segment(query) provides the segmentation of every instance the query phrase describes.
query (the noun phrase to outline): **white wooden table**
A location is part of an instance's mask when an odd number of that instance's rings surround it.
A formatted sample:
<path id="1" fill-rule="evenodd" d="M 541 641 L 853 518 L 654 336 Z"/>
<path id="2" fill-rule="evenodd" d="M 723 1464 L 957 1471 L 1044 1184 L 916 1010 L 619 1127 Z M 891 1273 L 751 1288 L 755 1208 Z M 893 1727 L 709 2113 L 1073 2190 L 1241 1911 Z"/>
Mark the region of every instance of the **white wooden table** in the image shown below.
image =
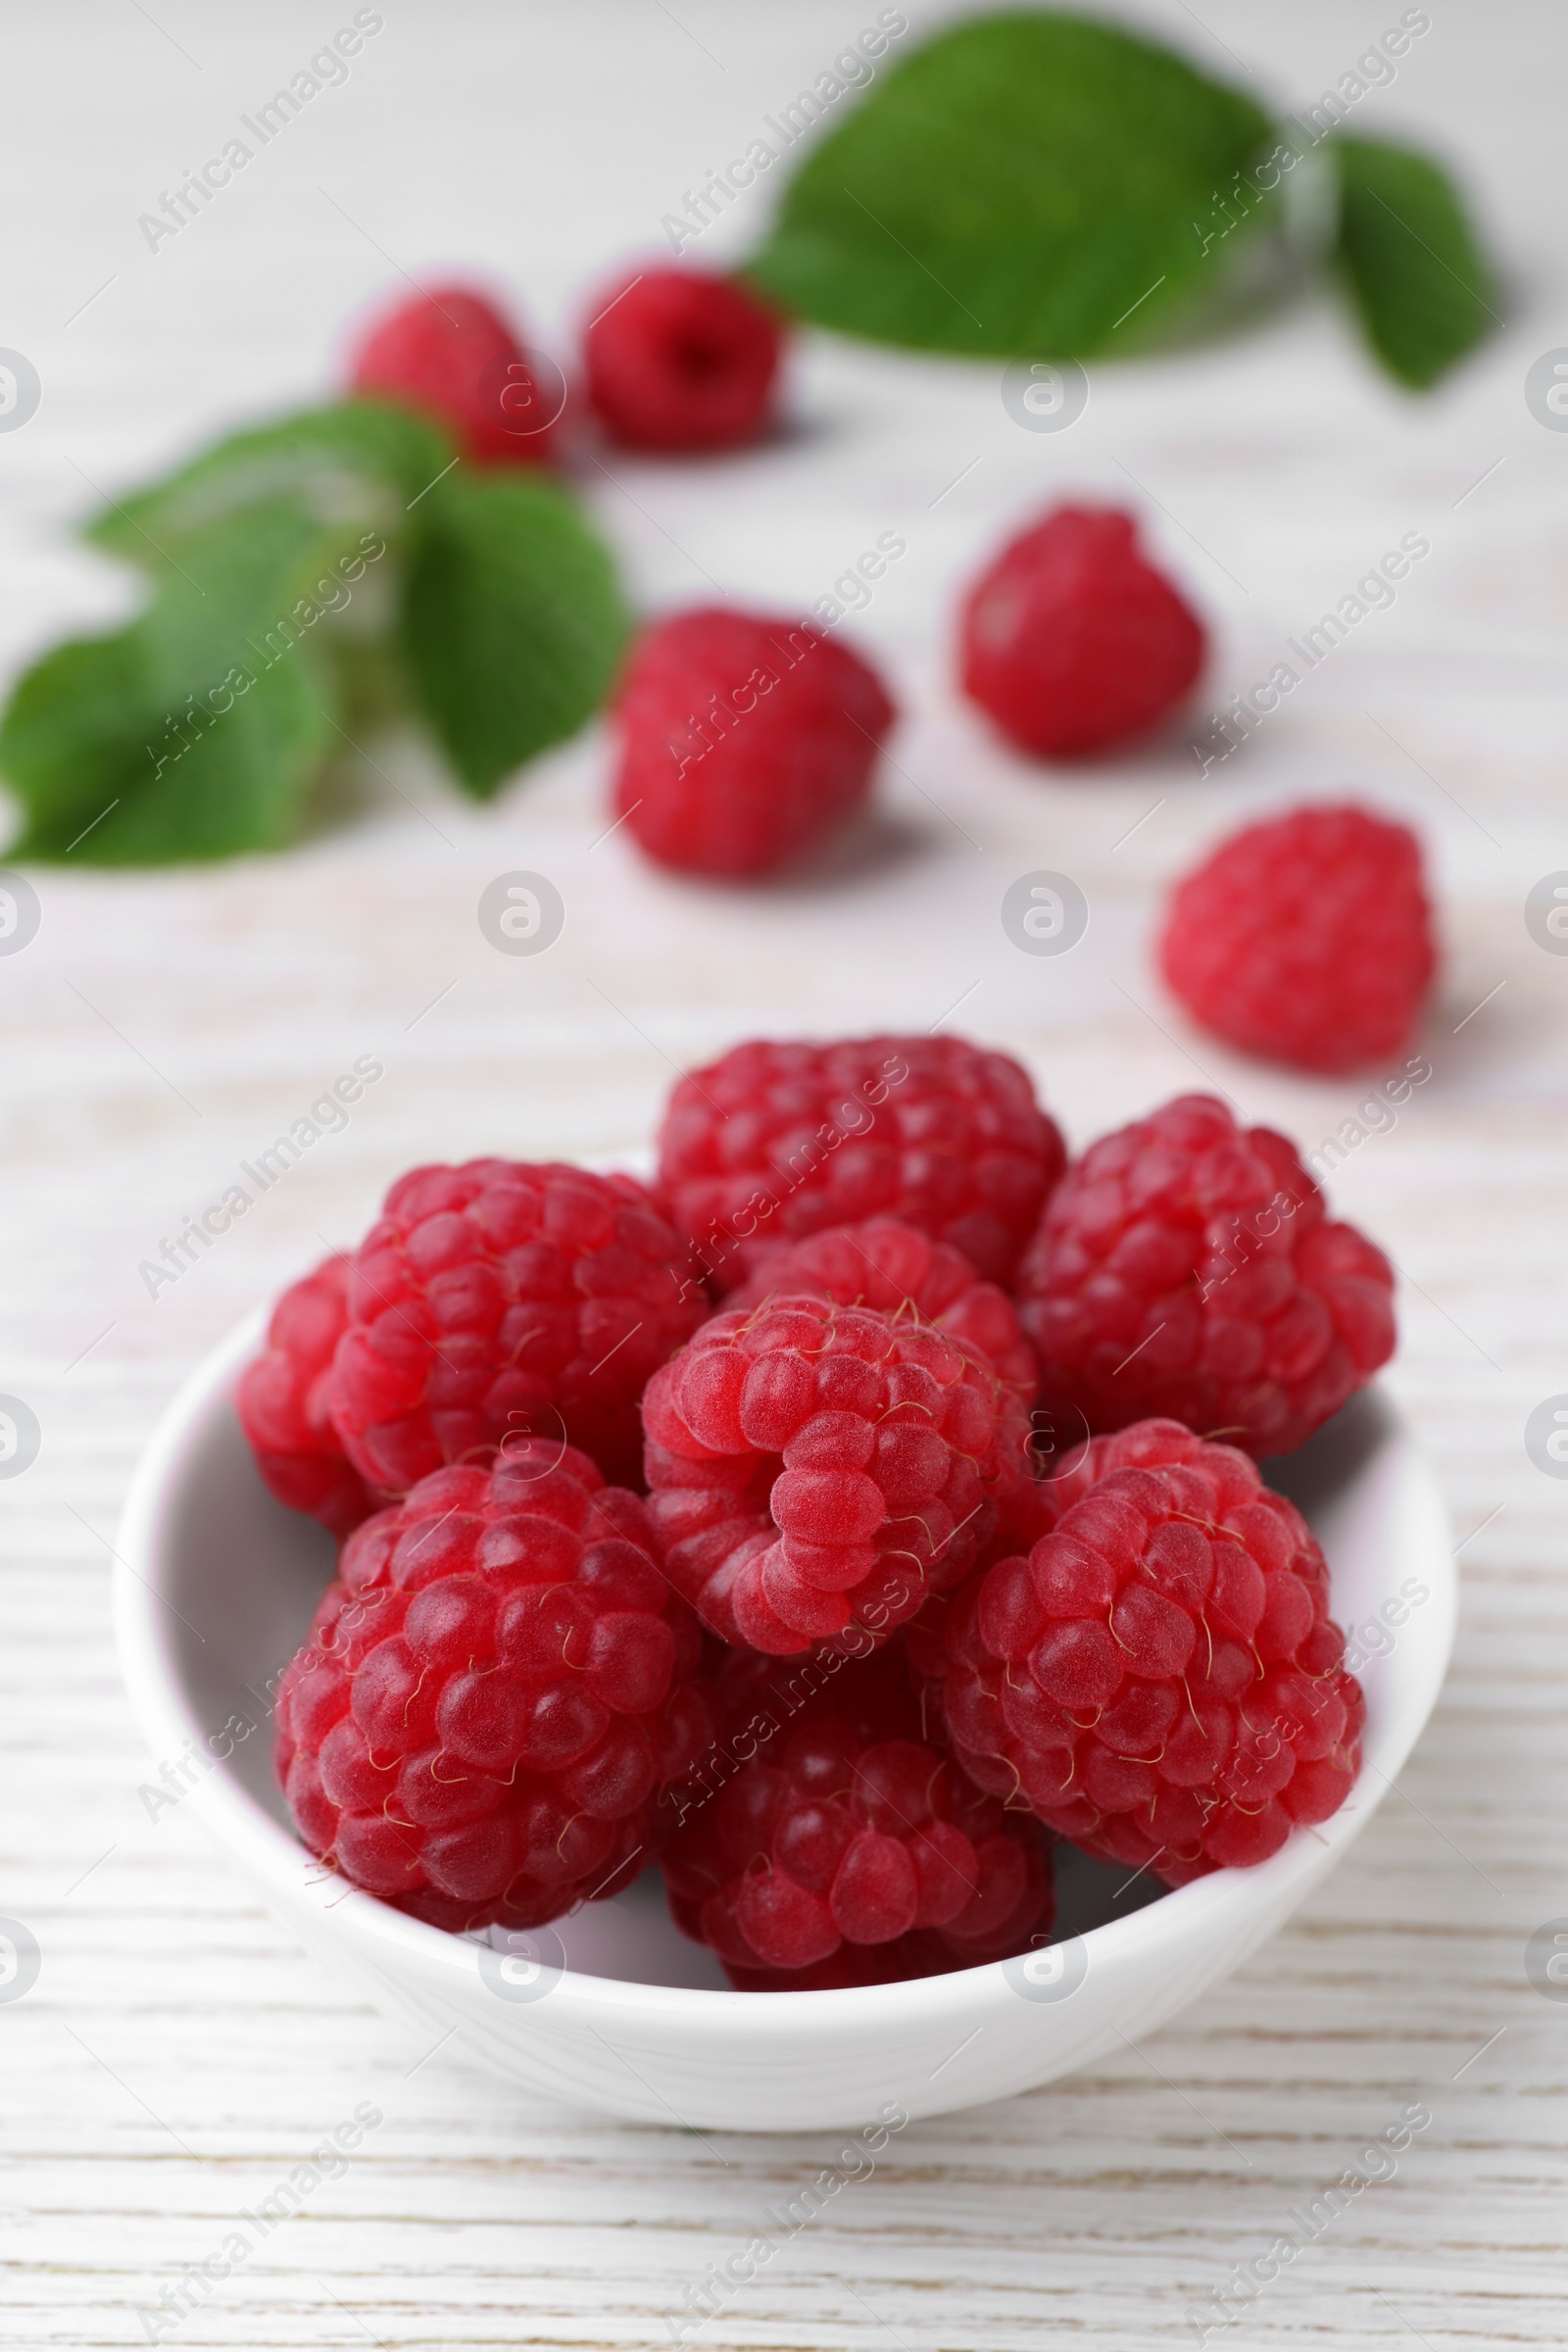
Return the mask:
<path id="1" fill-rule="evenodd" d="M 748 1033 L 954 1024 L 1025 1054 L 1076 1142 L 1180 1089 L 1210 1083 L 1312 1149 L 1353 1110 L 1355 1091 L 1246 1066 L 1191 1035 L 1162 997 L 1148 956 L 1158 892 L 1199 844 L 1259 807 L 1349 787 L 1408 815 L 1431 845 L 1447 949 L 1427 1088 L 1349 1154 L 1334 1193 L 1399 1259 L 1403 1344 L 1394 1379 L 1443 1466 L 1468 1585 L 1452 1681 L 1397 1793 L 1293 1928 L 1228 1985 L 1113 2066 L 1011 2103 L 915 2128 L 693 2340 L 705 2346 L 1142 2347 L 1197 2341 L 1186 2315 L 1412 2101 L 1432 2126 L 1219 2343 L 1510 2346 L 1563 2341 L 1568 2018 L 1525 1981 L 1526 1937 L 1568 1907 L 1568 1494 L 1524 1454 L 1526 1413 L 1568 1384 L 1563 1187 L 1568 970 L 1525 932 L 1526 892 L 1568 861 L 1568 445 L 1526 413 L 1525 369 L 1568 334 L 1559 126 L 1568 25 L 1547 4 L 1446 5 L 1357 123 L 1430 136 L 1469 172 L 1511 270 L 1510 327 L 1448 391 L 1418 405 L 1384 387 L 1327 306 L 1308 305 L 1245 341 L 1096 377 L 1087 416 L 1059 437 L 1022 432 L 1002 409 L 997 371 L 812 344 L 801 351 L 788 439 L 719 466 L 589 468 L 589 492 L 644 601 L 808 601 L 888 528 L 909 542 L 858 625 L 904 701 L 881 830 L 834 876 L 741 897 L 655 878 L 605 825 L 602 743 L 585 739 L 479 812 L 462 805 L 414 743 L 380 745 L 346 818 L 289 857 L 141 877 L 45 870 L 39 937 L 1 966 L 0 1384 L 38 1413 L 41 1456 L 0 1494 L 0 1908 L 37 1935 L 42 1975 L 0 2018 L 0 2343 L 100 2347 L 147 2341 L 141 2314 L 360 2101 L 384 2112 L 360 2153 L 165 2339 L 185 2347 L 638 2345 L 669 2340 L 662 2313 L 822 2163 L 826 2146 L 619 2128 L 534 2108 L 356 2006 L 277 1931 L 178 1807 L 147 1817 L 148 1759 L 120 1690 L 108 1625 L 109 1545 L 128 1470 L 162 1404 L 202 1350 L 322 1246 L 352 1236 L 394 1172 L 425 1155 L 594 1153 L 645 1136 L 672 1069 Z M 43 408 L 0 447 L 0 627 L 7 674 L 59 631 L 115 613 L 126 591 L 65 540 L 72 515 L 231 419 L 314 394 L 355 311 L 408 271 L 476 267 L 527 291 L 536 334 L 559 345 L 585 293 L 875 13 L 814 0 L 392 5 L 344 84 L 326 91 L 180 237 L 149 253 L 136 219 L 350 18 L 289 0 L 243 21 L 184 0 L 88 0 L 9 24 L 1 342 L 38 366 Z M 1138 503 L 1156 548 L 1215 616 L 1217 687 L 1245 686 L 1408 529 L 1433 553 L 1236 759 L 1201 783 L 1179 751 L 1150 752 L 1094 781 L 1046 781 L 1002 758 L 948 684 L 954 587 L 1015 516 L 1066 491 Z M 1222 73 L 1228 45 L 1283 104 L 1315 97 L 1396 10 L 1140 7 Z M 136 1265 L 363 1053 L 386 1078 L 201 1264 L 150 1300 Z M 1020 956 L 997 919 L 1005 884 L 1042 865 L 1076 876 L 1094 909 L 1087 940 L 1059 962 Z M 483 884 L 519 865 L 550 873 L 569 909 L 562 942 L 538 961 L 496 956 L 474 921 Z M 700 248 L 736 253 L 758 229 L 764 189 Z"/>

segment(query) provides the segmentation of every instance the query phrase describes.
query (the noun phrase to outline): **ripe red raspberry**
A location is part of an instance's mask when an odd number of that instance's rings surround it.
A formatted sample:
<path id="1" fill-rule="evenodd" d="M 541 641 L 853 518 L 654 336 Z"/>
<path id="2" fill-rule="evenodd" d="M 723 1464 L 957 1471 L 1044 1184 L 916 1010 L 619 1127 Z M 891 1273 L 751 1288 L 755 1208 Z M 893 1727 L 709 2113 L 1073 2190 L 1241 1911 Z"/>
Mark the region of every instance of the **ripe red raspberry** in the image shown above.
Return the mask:
<path id="1" fill-rule="evenodd" d="M 767 1244 L 885 1213 L 959 1250 L 983 1279 L 1005 1284 L 1066 1161 L 1060 1132 L 1038 1105 L 1028 1074 L 1013 1059 L 953 1037 L 887 1037 L 828 1044 L 749 1042 L 674 1088 L 660 1138 L 659 1185 L 678 1227 L 692 1237 L 721 1289 L 746 1279 Z"/>
<path id="2" fill-rule="evenodd" d="M 1026 752 L 1063 760 L 1096 754 L 1148 731 L 1179 705 L 1200 675 L 1205 654 L 1204 628 L 1175 588 L 1140 555 L 1132 518 L 1116 511 L 1061 507 L 1010 543 L 974 585 L 962 610 L 962 686 L 1009 739 Z"/>
<path id="3" fill-rule="evenodd" d="M 266 1348 L 243 1372 L 236 1396 L 236 1409 L 266 1485 L 278 1500 L 318 1520 L 341 1539 L 380 1504 L 349 1461 L 330 1417 L 330 1369 L 335 1348 L 347 1322 L 348 1260 L 334 1255 L 283 1293 L 270 1318 Z"/>
<path id="4" fill-rule="evenodd" d="M 986 1357 L 1002 1379 L 1031 1404 L 1040 1381 L 1033 1349 L 1022 1334 L 1013 1303 L 996 1284 L 979 1280 L 962 1252 L 892 1217 L 830 1228 L 796 1243 L 785 1241 L 764 1245 L 756 1254 L 752 1276 L 725 1301 L 730 1308 L 752 1308 L 773 1295 L 806 1294 L 848 1306 L 866 1305 L 896 1316 L 907 1312 L 959 1340 Z"/>
<path id="5" fill-rule="evenodd" d="M 676 1237 L 642 1186 L 628 1176 L 602 1176 L 575 1167 L 483 1159 L 413 1170 L 391 1188 L 380 1218 L 350 1260 L 349 1328 L 337 1348 L 331 1379 L 333 1418 L 351 1462 L 378 1492 L 399 1495 L 445 1463 L 482 1459 L 512 1434 L 564 1435 L 624 1483 L 636 1482 L 642 1449 L 637 1401 L 650 1374 L 696 1330 L 708 1308 L 699 1286 L 680 1273 Z"/>
<path id="6" fill-rule="evenodd" d="M 548 387 L 539 382 L 511 324 L 487 299 L 464 288 L 444 286 L 400 305 L 369 329 L 356 349 L 351 368 L 351 390 L 416 410 L 449 429 L 468 460 L 491 465 L 543 464 L 553 456 L 554 418 L 547 415 Z"/>
<path id="7" fill-rule="evenodd" d="M 1094 1437 L 1073 1447 L 1066 1467 L 1052 1476 L 1036 1479 L 1009 1515 L 1018 1540 L 1010 1548 L 1025 1551 L 1043 1534 L 1054 1532 L 1068 1509 L 1114 1470 L 1167 1465 L 1189 1461 L 1202 1443 L 1183 1424 L 1170 1419 L 1149 1418 L 1112 1433 Z"/>
<path id="8" fill-rule="evenodd" d="M 859 1654 L 914 1614 L 928 1592 L 955 1587 L 993 1529 L 997 1501 L 1026 1477 L 1027 1422 L 1019 1400 L 976 1352 L 911 1319 L 797 1296 L 716 1317 L 649 1383 L 643 1403 L 651 1514 L 671 1581 L 720 1639 L 777 1655 L 800 1654 L 823 1641 Z"/>
<path id="9" fill-rule="evenodd" d="M 1351 1226 L 1327 1221 L 1322 1194 L 1287 1139 L 1264 1128 L 1241 1129 L 1221 1102 L 1189 1095 L 1093 1145 L 1056 1190 L 1019 1273 L 1016 1291 L 1021 1323 L 1040 1356 L 1044 1404 L 1082 1412 L 1093 1431 L 1111 1430 L 1150 1415 L 1164 1415 L 1260 1455 L 1295 1449 L 1389 1358 L 1395 1343 L 1392 1270 L 1385 1255 Z"/>
<path id="10" fill-rule="evenodd" d="M 607 1487 L 587 1456 L 541 1440 L 523 1440 L 491 1468 L 442 1469 L 352 1536 L 306 1642 L 279 1682 L 277 1769 L 302 1838 L 354 1885 L 442 1928 L 531 1927 L 626 1884 L 651 1854 L 661 1788 L 690 1772 L 712 1737 L 708 1706 L 689 1681 L 702 1651 L 697 1629 L 655 1564 L 643 1506 L 630 1493 Z"/>
<path id="11" fill-rule="evenodd" d="M 694 269 L 651 269 L 601 295 L 584 340 L 588 399 L 612 437 L 633 449 L 676 455 L 725 449 L 758 437 L 769 420 L 783 340 L 776 316 L 736 281 Z"/>
<path id="12" fill-rule="evenodd" d="M 1242 1050 L 1314 1071 L 1347 1072 L 1396 1052 L 1408 1041 L 1433 978 L 1436 962 L 1418 841 L 1409 829 L 1352 806 L 1318 806 L 1246 827 L 1227 840 L 1173 893 L 1160 945 L 1160 963 L 1170 988 L 1204 1028 Z"/>
<path id="13" fill-rule="evenodd" d="M 662 1859 L 672 1915 L 685 1934 L 714 1949 L 739 1989 L 787 1989 L 886 1982 L 977 1964 L 1025 1947 L 1050 1928 L 1054 1911 L 1048 1856 L 1033 1821 L 975 1788 L 928 1737 L 903 1662 L 896 1652 L 867 1663 L 822 1662 L 782 1684 L 777 1669 L 738 1652 L 718 1676 L 712 1702 L 721 1726 L 717 1741 L 675 1800 L 682 1821 Z"/>
<path id="14" fill-rule="evenodd" d="M 1324 1821 L 1344 1802 L 1357 1772 L 1364 1704 L 1358 1684 L 1343 1668 L 1344 1637 L 1331 1618 L 1324 1556 L 1294 1505 L 1262 1486 L 1255 1466 L 1236 1449 L 1192 1439 L 1179 1450 L 1164 1426 L 1142 1466 L 1111 1469 L 1027 1553 L 976 1571 L 947 1611 L 944 1710 L 959 1761 L 978 1784 L 1008 1799 L 1022 1793 L 1046 1825 L 1089 1852 L 1153 1871 L 1174 1886 L 1220 1866 L 1257 1864 L 1283 1845 L 1294 1825 Z"/>
<path id="15" fill-rule="evenodd" d="M 860 657 L 803 621 L 700 607 L 650 626 L 635 645 L 614 700 L 620 749 L 614 786 L 614 808 L 650 858 L 678 870 L 733 880 L 768 874 L 819 845 L 866 802 L 878 751 L 896 713 L 876 674 Z"/>

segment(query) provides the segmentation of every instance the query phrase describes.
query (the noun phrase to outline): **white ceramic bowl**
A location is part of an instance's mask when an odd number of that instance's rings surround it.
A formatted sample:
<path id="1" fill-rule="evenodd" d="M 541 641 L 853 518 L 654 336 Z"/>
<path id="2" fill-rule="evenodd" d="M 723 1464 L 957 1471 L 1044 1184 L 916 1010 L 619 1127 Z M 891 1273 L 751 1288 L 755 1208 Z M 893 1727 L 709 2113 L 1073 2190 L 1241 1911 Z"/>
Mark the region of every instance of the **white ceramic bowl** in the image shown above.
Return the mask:
<path id="1" fill-rule="evenodd" d="M 333 1558 L 328 1537 L 267 1495 L 230 1404 L 234 1386 L 265 1326 L 254 1316 L 199 1367 L 165 1416 L 136 1473 L 122 1525 L 115 1603 L 122 1669 L 153 1755 L 172 1764 L 192 1747 L 216 1759 L 187 1797 L 220 1846 L 314 1951 L 355 1977 L 368 1995 L 492 2071 L 566 2102 L 643 2121 L 745 2131 L 865 2126 L 891 2101 L 917 2118 L 1046 2083 L 1147 2034 L 1245 1961 L 1286 1919 L 1350 1844 L 1406 1758 L 1438 1696 L 1451 1645 L 1457 1586 L 1445 1517 L 1432 1473 L 1389 1400 L 1371 1392 L 1272 1477 L 1296 1495 L 1326 1546 L 1341 1623 L 1399 1619 L 1362 1674 L 1369 1704 L 1364 1772 L 1348 1804 L 1319 1831 L 1302 1831 L 1261 1868 L 1216 1873 L 1172 1893 L 1067 1855 L 1058 1941 L 1045 1954 L 885 1987 L 759 1995 L 727 1990 L 711 1957 L 675 1934 L 654 1878 L 541 1934 L 537 1966 L 414 1921 L 323 1872 L 297 1842 L 271 1777 L 268 1690 L 302 1637 Z"/>

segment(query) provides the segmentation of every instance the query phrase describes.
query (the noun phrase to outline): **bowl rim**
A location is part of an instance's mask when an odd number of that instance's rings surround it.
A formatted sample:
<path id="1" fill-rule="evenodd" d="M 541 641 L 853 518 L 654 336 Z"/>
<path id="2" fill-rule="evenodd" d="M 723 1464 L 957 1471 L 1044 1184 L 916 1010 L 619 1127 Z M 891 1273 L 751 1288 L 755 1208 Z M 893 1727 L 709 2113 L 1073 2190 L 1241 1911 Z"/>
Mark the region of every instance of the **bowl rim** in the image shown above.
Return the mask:
<path id="1" fill-rule="evenodd" d="M 1256 1867 L 1217 1870 L 1135 1911 L 1083 1932 L 1093 1964 L 1113 1974 L 1169 1945 L 1206 1947 L 1233 1937 L 1249 1951 L 1248 1930 L 1287 1914 L 1344 1855 L 1382 1801 L 1430 1717 L 1447 1671 L 1456 1625 L 1458 1578 L 1447 1518 L 1432 1470 L 1404 1415 L 1380 1384 L 1372 1385 L 1384 1434 L 1424 1475 L 1422 1499 L 1448 1569 L 1422 1609 L 1424 1639 L 1394 1646 L 1406 1652 L 1406 1680 L 1388 1682 L 1386 1718 L 1368 1742 L 1352 1796 L 1326 1824 L 1297 1830 L 1277 1853 Z M 206 1735 L 179 1672 L 166 1618 L 170 1524 L 190 1469 L 265 1333 L 271 1307 L 259 1304 L 199 1360 L 163 1412 L 133 1471 L 119 1526 L 114 1573 L 114 1617 L 121 1667 L 140 1728 L 155 1753 L 172 1754 Z M 590 2026 L 594 2016 L 748 2041 L 762 2028 L 812 2031 L 875 2026 L 878 2033 L 949 2018 L 955 2026 L 1014 1999 L 1002 1960 L 879 1985 L 776 1992 L 765 2001 L 730 1990 L 658 1984 L 565 1968 L 550 1996 L 555 2016 Z M 313 1858 L 220 1762 L 189 1791 L 194 1808 L 231 1859 L 242 1849 L 249 1868 L 291 1910 L 331 1911 L 368 1959 L 379 1951 L 388 1970 L 413 1965 L 422 1979 L 472 1977 L 479 1940 L 418 1921 L 326 1872 L 312 1879 Z"/>

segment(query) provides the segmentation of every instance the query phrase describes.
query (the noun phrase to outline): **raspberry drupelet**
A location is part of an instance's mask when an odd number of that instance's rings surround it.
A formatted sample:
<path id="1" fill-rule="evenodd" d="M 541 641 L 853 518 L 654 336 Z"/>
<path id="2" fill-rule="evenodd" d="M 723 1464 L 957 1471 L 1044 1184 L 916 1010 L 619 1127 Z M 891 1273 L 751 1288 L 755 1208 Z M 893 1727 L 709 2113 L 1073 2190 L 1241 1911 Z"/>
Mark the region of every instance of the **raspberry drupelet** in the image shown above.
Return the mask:
<path id="1" fill-rule="evenodd" d="M 1357 1773 L 1364 1703 L 1358 1684 L 1343 1667 L 1344 1638 L 1332 1619 L 1324 1556 L 1293 1504 L 1265 1488 L 1249 1457 L 1164 1423 L 1104 1442 L 1106 1458 L 1127 1457 L 1078 1496 L 1027 1553 L 976 1571 L 945 1611 L 942 1708 L 959 1761 L 979 1785 L 1011 1801 L 1023 1796 L 1047 1826 L 1086 1850 L 1182 1884 L 1219 1866 L 1258 1864 L 1283 1845 L 1294 1826 L 1324 1822 L 1346 1799 Z M 931 1672 L 929 1646 L 918 1643 L 917 1663 Z"/>
<path id="2" fill-rule="evenodd" d="M 692 1334 L 709 1309 L 701 1285 L 683 1274 L 675 1233 L 635 1179 L 560 1165 L 483 1159 L 413 1170 L 390 1189 L 380 1218 L 350 1260 L 347 1329 L 337 1348 L 331 1378 L 331 1412 L 351 1462 L 379 1494 L 399 1495 L 445 1463 L 483 1459 L 512 1433 L 565 1437 L 622 1483 L 636 1483 L 642 1454 L 638 1401 L 649 1375 Z"/>
<path id="3" fill-rule="evenodd" d="M 1038 1385 L 1038 1367 L 1032 1348 L 1022 1334 L 1013 1302 L 996 1284 L 980 1280 L 961 1251 L 889 1216 L 827 1229 L 799 1243 L 778 1242 L 758 1251 L 750 1279 L 726 1299 L 730 1308 L 754 1307 L 773 1294 L 811 1295 L 848 1306 L 864 1304 L 894 1315 L 905 1309 L 987 1356 L 1003 1380 L 1031 1404 Z"/>
<path id="4" fill-rule="evenodd" d="M 1054 1911 L 1048 1850 L 1032 1818 L 978 1790 L 929 1738 L 902 1658 L 894 1651 L 867 1662 L 820 1660 L 787 1678 L 779 1667 L 736 1651 L 717 1669 L 710 1702 L 721 1728 L 703 1774 L 676 1800 L 683 1819 L 662 1857 L 672 1915 L 685 1934 L 712 1947 L 738 1989 L 818 1989 L 939 1973 L 1005 1956 L 1050 1932 Z"/>
<path id="5" fill-rule="evenodd" d="M 277 1769 L 301 1837 L 317 1855 L 358 1886 L 445 1929 L 541 1925 L 580 1901 L 619 1890 L 649 1858 L 662 1788 L 689 1773 L 711 1740 L 711 1716 L 690 1679 L 702 1653 L 699 1630 L 658 1567 L 643 1505 L 576 1450 L 533 1438 L 512 1446 L 492 1468 L 445 1468 L 356 1531 L 308 1639 L 279 1683 Z"/>
<path id="6" fill-rule="evenodd" d="M 747 1279 L 768 1245 L 877 1216 L 892 1216 L 960 1250 L 982 1279 L 1005 1285 L 1066 1162 L 1060 1131 L 1039 1105 L 1028 1074 L 1015 1060 L 954 1036 L 879 1037 L 824 1043 L 751 1041 L 684 1079 L 673 1089 L 659 1142 L 659 1187 L 675 1222 L 709 1263 L 715 1286 L 727 1291 Z"/>
<path id="7" fill-rule="evenodd" d="M 866 803 L 880 747 L 896 714 L 877 672 L 858 654 L 803 621 L 732 610 L 700 608 L 652 623 L 634 646 L 613 702 L 619 748 L 613 792 L 616 814 L 649 857 L 673 869 L 718 879 L 745 880 L 768 876 L 821 845 Z"/>
<path id="8" fill-rule="evenodd" d="M 1287 1139 L 1265 1128 L 1243 1129 L 1217 1099 L 1189 1095 L 1091 1146 L 1057 1188 L 1018 1274 L 1015 1294 L 1022 1325 L 1041 1360 L 1043 1403 L 1080 1411 L 1092 1431 L 1110 1431 L 1151 1415 L 1168 1416 L 1259 1455 L 1294 1450 L 1393 1353 L 1393 1270 L 1384 1254 L 1351 1226 L 1328 1220 L 1321 1191 Z"/>
<path id="9" fill-rule="evenodd" d="M 271 1315 L 265 1351 L 246 1368 L 237 1390 L 236 1408 L 264 1482 L 280 1502 L 315 1517 L 342 1539 L 381 1503 L 349 1461 L 330 1416 L 330 1370 L 337 1344 L 347 1324 L 348 1260 L 334 1255 L 283 1293 Z"/>
<path id="10" fill-rule="evenodd" d="M 1202 625 L 1182 597 L 1140 553 L 1133 519 L 1118 511 L 1062 507 L 1008 544 L 970 590 L 961 620 L 962 684 L 1006 737 L 1026 753 L 1061 760 L 1093 756 L 1147 732 L 1178 707 L 1199 677 L 1206 649 Z"/>
<path id="11" fill-rule="evenodd" d="M 1313 1071 L 1343 1073 L 1399 1052 L 1408 1042 L 1433 980 L 1436 960 L 1418 841 L 1408 828 L 1354 806 L 1319 806 L 1248 826 L 1232 836 L 1175 888 L 1160 943 L 1160 962 L 1168 985 L 1201 1026 L 1241 1050 Z"/>
<path id="12" fill-rule="evenodd" d="M 759 437 L 770 420 L 783 340 L 778 317 L 735 280 L 688 267 L 649 269 L 597 297 L 583 342 L 588 400 L 610 434 L 624 446 L 659 455 L 698 454 L 727 449 Z"/>
<path id="13" fill-rule="evenodd" d="M 403 303 L 373 325 L 359 343 L 351 367 L 351 387 L 356 394 L 386 400 L 431 417 L 455 436 L 466 459 L 485 465 L 544 464 L 554 456 L 554 419 L 545 416 L 546 389 L 537 379 L 514 328 L 488 299 L 462 286 L 444 286 Z"/>
<path id="14" fill-rule="evenodd" d="M 722 1312 L 650 1381 L 644 1399 L 649 1508 L 669 1579 L 721 1640 L 780 1656 L 804 1653 L 822 1642 L 858 1654 L 913 1616 L 928 1593 L 956 1586 L 996 1525 L 998 1508 L 1026 1479 L 1028 1427 L 1023 1405 L 987 1361 L 963 1344 L 912 1319 L 800 1296 L 774 1298 L 755 1310 Z"/>

